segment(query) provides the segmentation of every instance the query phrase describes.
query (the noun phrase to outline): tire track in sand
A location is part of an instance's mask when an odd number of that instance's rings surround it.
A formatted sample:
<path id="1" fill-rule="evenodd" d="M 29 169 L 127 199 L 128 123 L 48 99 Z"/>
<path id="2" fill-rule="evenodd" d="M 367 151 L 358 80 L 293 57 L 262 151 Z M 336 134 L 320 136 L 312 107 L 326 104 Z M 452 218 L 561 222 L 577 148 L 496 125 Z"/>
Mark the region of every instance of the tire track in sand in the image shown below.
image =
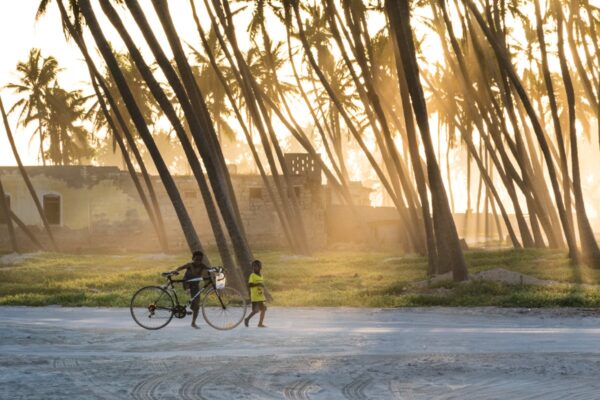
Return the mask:
<path id="1" fill-rule="evenodd" d="M 207 384 L 214 382 L 217 378 L 222 377 L 225 372 L 229 369 L 229 365 L 227 365 L 222 367 L 207 371 L 199 375 L 194 375 L 190 378 L 186 379 L 178 391 L 180 398 L 184 400 L 210 400 L 201 394 L 203 389 Z"/>
<path id="2" fill-rule="evenodd" d="M 138 400 L 156 400 L 161 399 L 165 396 L 157 393 L 159 386 L 165 382 L 174 382 L 177 377 L 180 376 L 181 370 L 169 371 L 165 363 L 160 363 L 160 364 L 151 369 L 155 372 L 165 372 L 163 373 L 154 374 L 138 382 L 131 392 L 131 398 Z M 163 371 L 156 371 L 157 369 Z"/>
<path id="3" fill-rule="evenodd" d="M 346 385 L 342 388 L 342 394 L 346 399 L 351 400 L 366 400 L 367 398 L 364 392 L 365 392 L 366 387 L 370 385 L 373 381 L 371 377 L 367 375 L 361 375 L 355 379 L 350 383 Z"/>
<path id="4" fill-rule="evenodd" d="M 307 395 L 316 389 L 311 380 L 301 379 L 290 384 L 286 386 L 283 390 L 283 395 L 286 400 L 308 400 L 311 398 Z"/>

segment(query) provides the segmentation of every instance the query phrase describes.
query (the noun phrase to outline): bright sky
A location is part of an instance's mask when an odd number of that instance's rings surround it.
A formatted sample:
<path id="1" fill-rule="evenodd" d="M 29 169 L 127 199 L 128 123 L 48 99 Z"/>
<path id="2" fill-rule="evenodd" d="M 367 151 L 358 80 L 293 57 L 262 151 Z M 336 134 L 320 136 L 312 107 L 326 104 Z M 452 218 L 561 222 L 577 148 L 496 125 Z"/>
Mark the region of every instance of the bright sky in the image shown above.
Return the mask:
<path id="1" fill-rule="evenodd" d="M 86 85 L 89 80 L 87 69 L 78 49 L 73 43 L 67 42 L 63 34 L 57 5 L 52 1 L 46 15 L 36 22 L 35 16 L 40 0 L 23 0 L 10 3 L 10 12 L 5 12 L 8 7 L 4 2 L 0 14 L 0 34 L 3 39 L 0 46 L 0 94 L 7 110 L 18 100 L 9 89 L 3 88 L 6 84 L 19 81 L 16 71 L 17 62 L 27 60 L 30 49 L 34 47 L 41 48 L 43 56 L 53 55 L 64 70 L 59 76 L 59 81 L 62 86 L 69 89 L 82 89 L 91 94 L 91 89 Z M 197 48 L 201 47 L 188 0 L 170 1 L 171 12 L 181 38 Z M 17 141 L 20 154 L 25 164 L 38 164 L 37 155 L 38 142 L 34 139 L 30 142 L 32 128 L 26 129 L 17 126 L 17 112 L 9 117 L 12 129 Z M 105 34 L 117 49 L 122 49 L 121 41 L 109 22 L 105 18 L 98 4 L 93 2 L 97 17 L 105 28 Z M 0 130 L 0 165 L 16 165 L 3 126 Z M 126 18 L 127 13 L 123 12 L 121 14 L 126 26 L 131 27 L 130 32 L 136 42 L 143 46 L 144 42 L 133 20 Z M 160 25 L 149 0 L 140 0 L 151 25 L 160 27 Z M 241 46 L 245 45 L 244 29 L 238 32 Z M 155 32 L 163 41 L 163 48 L 168 52 L 166 40 L 159 36 L 161 32 L 158 28 Z M 88 32 L 86 39 L 89 46 L 94 42 Z M 203 7 L 198 7 L 201 19 Z M 143 54 L 150 54 L 147 50 L 142 48 Z"/>

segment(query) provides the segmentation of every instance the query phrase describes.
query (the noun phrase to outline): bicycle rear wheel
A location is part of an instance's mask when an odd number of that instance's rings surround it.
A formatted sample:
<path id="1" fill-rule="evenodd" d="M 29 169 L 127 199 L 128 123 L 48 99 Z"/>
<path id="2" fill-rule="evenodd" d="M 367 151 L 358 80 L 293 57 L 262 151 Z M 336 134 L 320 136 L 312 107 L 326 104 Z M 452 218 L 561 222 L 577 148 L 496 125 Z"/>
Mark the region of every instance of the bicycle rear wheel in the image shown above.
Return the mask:
<path id="1" fill-rule="evenodd" d="M 172 297 L 167 291 L 160 287 L 154 286 L 150 286 L 142 288 L 136 292 L 132 298 L 130 306 L 130 310 L 132 317 L 137 324 L 146 329 L 151 330 L 157 330 L 162 328 L 168 324 L 173 317 L 174 303 Z"/>
<path id="2" fill-rule="evenodd" d="M 234 328 L 241 323 L 246 313 L 247 304 L 244 298 L 239 291 L 230 287 L 226 287 L 222 289 L 210 289 L 204 297 L 202 304 L 202 313 L 205 320 L 211 327 L 220 330 L 229 330 Z"/>

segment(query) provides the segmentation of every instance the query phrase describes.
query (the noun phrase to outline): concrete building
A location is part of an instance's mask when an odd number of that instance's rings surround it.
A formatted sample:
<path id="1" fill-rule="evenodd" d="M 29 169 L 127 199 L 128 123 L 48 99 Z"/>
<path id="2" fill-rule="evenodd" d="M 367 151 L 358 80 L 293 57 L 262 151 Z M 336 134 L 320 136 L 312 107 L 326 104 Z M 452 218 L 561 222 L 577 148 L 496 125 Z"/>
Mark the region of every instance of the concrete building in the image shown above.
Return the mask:
<path id="1" fill-rule="evenodd" d="M 26 167 L 46 216 L 64 250 L 149 251 L 158 249 L 158 241 L 129 174 L 114 167 L 74 166 Z M 260 176 L 252 175 L 232 174 L 231 176 L 241 215 L 250 242 L 253 246 L 276 247 L 285 246 L 285 239 L 274 207 Z M 293 187 L 300 204 L 311 244 L 317 248 L 326 244 L 324 211 L 325 207 L 324 188 L 314 175 L 297 173 L 292 178 Z M 11 210 L 43 240 L 47 242 L 42 229 L 42 220 L 17 168 L 13 167 L 0 167 L 0 175 Z M 204 205 L 195 180 L 192 176 L 174 176 L 175 180 L 202 242 L 206 245 L 214 244 L 214 240 Z M 153 177 L 154 185 L 167 232 L 171 249 L 185 249 L 186 245 L 175 212 L 159 178 Z M 5 216 L 0 214 L 0 250 L 8 250 L 9 244 Z M 27 239 L 21 234 L 23 243 L 28 243 Z"/>

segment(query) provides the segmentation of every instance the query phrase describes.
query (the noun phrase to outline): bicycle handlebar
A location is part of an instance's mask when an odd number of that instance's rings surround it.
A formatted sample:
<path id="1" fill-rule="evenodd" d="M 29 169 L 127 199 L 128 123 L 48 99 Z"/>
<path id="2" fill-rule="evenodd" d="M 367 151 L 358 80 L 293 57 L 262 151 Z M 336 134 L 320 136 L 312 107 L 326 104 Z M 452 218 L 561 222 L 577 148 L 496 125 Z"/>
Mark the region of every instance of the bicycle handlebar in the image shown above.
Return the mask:
<path id="1" fill-rule="evenodd" d="M 162 271 L 161 276 L 166 277 L 170 277 L 175 275 L 179 275 L 179 271 L 166 271 L 168 272 L 163 272 Z M 207 269 L 209 272 L 224 273 L 224 268 L 222 267 L 212 267 Z"/>

